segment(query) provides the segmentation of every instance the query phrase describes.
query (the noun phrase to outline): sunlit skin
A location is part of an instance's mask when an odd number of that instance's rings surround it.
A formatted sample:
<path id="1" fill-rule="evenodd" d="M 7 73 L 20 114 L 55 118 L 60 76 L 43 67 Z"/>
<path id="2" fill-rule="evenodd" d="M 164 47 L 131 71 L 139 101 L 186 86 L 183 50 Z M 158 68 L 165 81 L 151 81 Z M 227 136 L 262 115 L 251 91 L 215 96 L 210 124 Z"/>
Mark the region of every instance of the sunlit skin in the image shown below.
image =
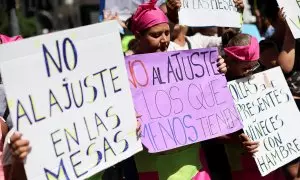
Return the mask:
<path id="1" fill-rule="evenodd" d="M 146 53 L 163 52 L 167 51 L 170 41 L 170 28 L 168 24 L 167 23 L 163 23 L 154 26 L 145 31 L 144 33 L 140 34 L 140 33 L 136 35 L 136 37 L 139 41 L 139 45 L 140 44 L 137 50 L 137 54 Z"/>

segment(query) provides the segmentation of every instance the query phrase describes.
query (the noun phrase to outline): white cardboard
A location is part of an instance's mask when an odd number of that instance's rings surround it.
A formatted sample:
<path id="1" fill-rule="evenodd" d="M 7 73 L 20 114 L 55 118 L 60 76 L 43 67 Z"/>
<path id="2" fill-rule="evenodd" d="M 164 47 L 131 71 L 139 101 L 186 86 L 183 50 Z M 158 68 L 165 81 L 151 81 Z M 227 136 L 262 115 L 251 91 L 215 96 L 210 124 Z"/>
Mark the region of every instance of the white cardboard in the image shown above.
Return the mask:
<path id="1" fill-rule="evenodd" d="M 295 39 L 300 38 L 300 1 L 296 0 L 277 0 L 279 6 L 284 8 L 283 12 L 284 12 L 286 16 L 286 20 L 292 32 Z"/>
<path id="2" fill-rule="evenodd" d="M 300 114 L 280 67 L 277 67 L 254 75 L 250 77 L 232 81 L 228 83 L 229 88 L 232 93 L 237 108 L 243 121 L 244 129 L 245 134 L 254 141 L 259 141 L 260 143 L 259 150 L 254 157 L 261 174 L 264 176 L 293 160 L 300 156 L 300 135 L 299 130 L 300 122 L 299 118 Z M 261 135 L 257 133 L 261 131 Z M 261 165 L 259 164 L 265 163 L 265 165 Z M 238 97 L 236 92 L 238 92 L 239 98 Z"/>
<path id="3" fill-rule="evenodd" d="M 0 46 L 1 71 L 6 91 L 8 103 L 15 128 L 17 128 L 17 119 L 19 115 L 19 129 L 25 139 L 29 139 L 32 150 L 27 159 L 25 166 L 27 178 L 31 180 L 61 179 L 84 179 L 101 171 L 125 159 L 142 150 L 142 146 L 136 135 L 136 129 L 137 123 L 127 76 L 124 59 L 121 48 L 120 38 L 116 21 L 112 21 L 36 37 Z M 49 66 L 51 70 L 49 78 L 46 69 L 46 63 L 42 47 L 43 43 L 56 62 L 59 62 L 56 43 L 57 41 L 61 54 L 62 72 L 57 71 L 48 54 Z M 71 70 L 68 70 L 63 57 L 63 44 L 64 40 L 66 45 L 65 54 Z M 72 41 L 77 53 L 77 63 L 75 67 L 74 55 L 70 41 Z M 68 110 L 69 102 L 66 87 L 66 83 L 71 94 L 72 105 Z M 79 80 L 82 84 L 84 102 L 81 107 L 81 94 Z M 78 107 L 74 103 L 72 92 L 72 85 Z M 101 70 L 105 86 L 104 90 L 100 74 Z M 56 99 L 50 95 L 50 88 Z M 46 168 L 53 173 L 46 173 Z M 32 105 L 28 96 L 31 95 Z M 18 99 L 22 105 L 17 105 Z M 56 102 L 60 103 L 61 110 Z M 30 120 L 25 116 L 25 111 Z M 38 121 L 34 120 L 46 117 Z"/>
<path id="4" fill-rule="evenodd" d="M 240 14 L 234 4 L 233 0 L 210 1 L 206 0 L 181 0 L 182 6 L 179 12 L 179 23 L 183 25 L 194 27 L 205 27 L 209 26 L 228 27 L 236 27 L 240 28 L 242 23 L 242 18 Z"/>

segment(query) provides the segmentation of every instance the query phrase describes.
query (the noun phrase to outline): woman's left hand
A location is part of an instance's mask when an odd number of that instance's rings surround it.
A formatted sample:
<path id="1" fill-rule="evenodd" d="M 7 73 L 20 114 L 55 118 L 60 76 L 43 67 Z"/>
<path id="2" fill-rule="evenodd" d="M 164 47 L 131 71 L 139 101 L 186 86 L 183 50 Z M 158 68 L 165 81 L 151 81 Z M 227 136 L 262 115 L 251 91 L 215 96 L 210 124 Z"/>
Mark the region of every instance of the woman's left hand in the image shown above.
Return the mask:
<path id="1" fill-rule="evenodd" d="M 137 121 L 137 125 L 136 129 L 137 137 L 140 138 L 141 136 L 141 124 L 139 120 L 138 119 L 142 116 L 140 115 L 136 115 Z"/>
<path id="2" fill-rule="evenodd" d="M 22 138 L 22 134 L 18 132 L 15 132 L 10 139 L 10 146 L 13 156 L 18 160 L 23 161 L 27 156 L 30 152 L 31 148 L 28 140 Z"/>
<path id="3" fill-rule="evenodd" d="M 258 151 L 259 143 L 260 142 L 256 142 L 251 140 L 250 139 L 246 134 L 243 133 L 239 136 L 241 140 L 241 142 L 245 150 L 249 153 L 253 155 L 254 154 Z"/>
<path id="4" fill-rule="evenodd" d="M 218 70 L 219 72 L 225 74 L 226 74 L 227 70 L 227 66 L 224 59 L 220 56 L 219 55 L 217 64 Z"/>

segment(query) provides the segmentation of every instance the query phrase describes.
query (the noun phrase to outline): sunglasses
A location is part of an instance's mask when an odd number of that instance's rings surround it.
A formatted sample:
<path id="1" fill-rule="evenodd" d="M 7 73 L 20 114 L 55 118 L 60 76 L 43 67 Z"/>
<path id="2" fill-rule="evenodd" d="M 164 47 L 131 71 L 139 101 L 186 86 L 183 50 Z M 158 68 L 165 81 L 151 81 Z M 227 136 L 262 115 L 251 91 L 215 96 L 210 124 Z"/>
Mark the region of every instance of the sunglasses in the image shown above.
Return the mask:
<path id="1" fill-rule="evenodd" d="M 260 63 L 257 62 L 251 69 L 249 69 L 245 75 L 245 76 L 249 76 L 254 74 L 256 70 L 260 67 Z"/>

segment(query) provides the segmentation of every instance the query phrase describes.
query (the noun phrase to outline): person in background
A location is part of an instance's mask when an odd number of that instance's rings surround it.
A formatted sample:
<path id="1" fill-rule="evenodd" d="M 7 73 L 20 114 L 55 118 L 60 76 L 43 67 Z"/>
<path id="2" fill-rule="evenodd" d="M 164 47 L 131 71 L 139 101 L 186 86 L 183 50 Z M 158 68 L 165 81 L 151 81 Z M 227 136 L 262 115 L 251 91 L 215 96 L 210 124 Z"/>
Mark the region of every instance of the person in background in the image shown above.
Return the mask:
<path id="1" fill-rule="evenodd" d="M 265 17 L 263 13 L 261 13 L 261 9 L 260 11 L 257 7 L 255 10 L 254 8 L 254 12 L 256 19 L 256 24 L 260 32 L 261 36 L 265 38 L 269 38 L 272 37 L 275 31 L 274 27 L 271 24 L 268 18 Z M 262 8 L 263 10 L 267 7 L 263 6 Z"/>
<path id="2" fill-rule="evenodd" d="M 278 7 L 276 0 L 265 1 L 266 5 L 265 14 L 268 19 L 275 30 L 274 34 L 270 37 L 260 43 L 261 49 L 262 49 L 260 62 L 267 68 L 271 68 L 276 66 L 280 66 L 287 80 L 287 82 L 294 97 L 294 98 L 299 110 L 300 108 L 300 82 L 299 84 L 300 76 L 300 57 L 294 55 L 300 53 L 300 44 L 299 40 L 295 40 L 290 29 L 287 24 L 285 20 L 284 9 Z M 284 167 L 285 176 L 287 180 L 296 180 L 300 179 L 300 159 L 299 157 L 285 166 Z M 299 121 L 297 118 L 294 120 Z"/>
<path id="3" fill-rule="evenodd" d="M 174 46 L 169 46 L 169 51 L 182 50 L 187 50 L 192 49 L 190 40 L 186 37 L 187 32 L 189 27 L 177 24 L 174 27 L 173 32 L 171 34 L 171 42 L 175 43 L 172 45 Z"/>

